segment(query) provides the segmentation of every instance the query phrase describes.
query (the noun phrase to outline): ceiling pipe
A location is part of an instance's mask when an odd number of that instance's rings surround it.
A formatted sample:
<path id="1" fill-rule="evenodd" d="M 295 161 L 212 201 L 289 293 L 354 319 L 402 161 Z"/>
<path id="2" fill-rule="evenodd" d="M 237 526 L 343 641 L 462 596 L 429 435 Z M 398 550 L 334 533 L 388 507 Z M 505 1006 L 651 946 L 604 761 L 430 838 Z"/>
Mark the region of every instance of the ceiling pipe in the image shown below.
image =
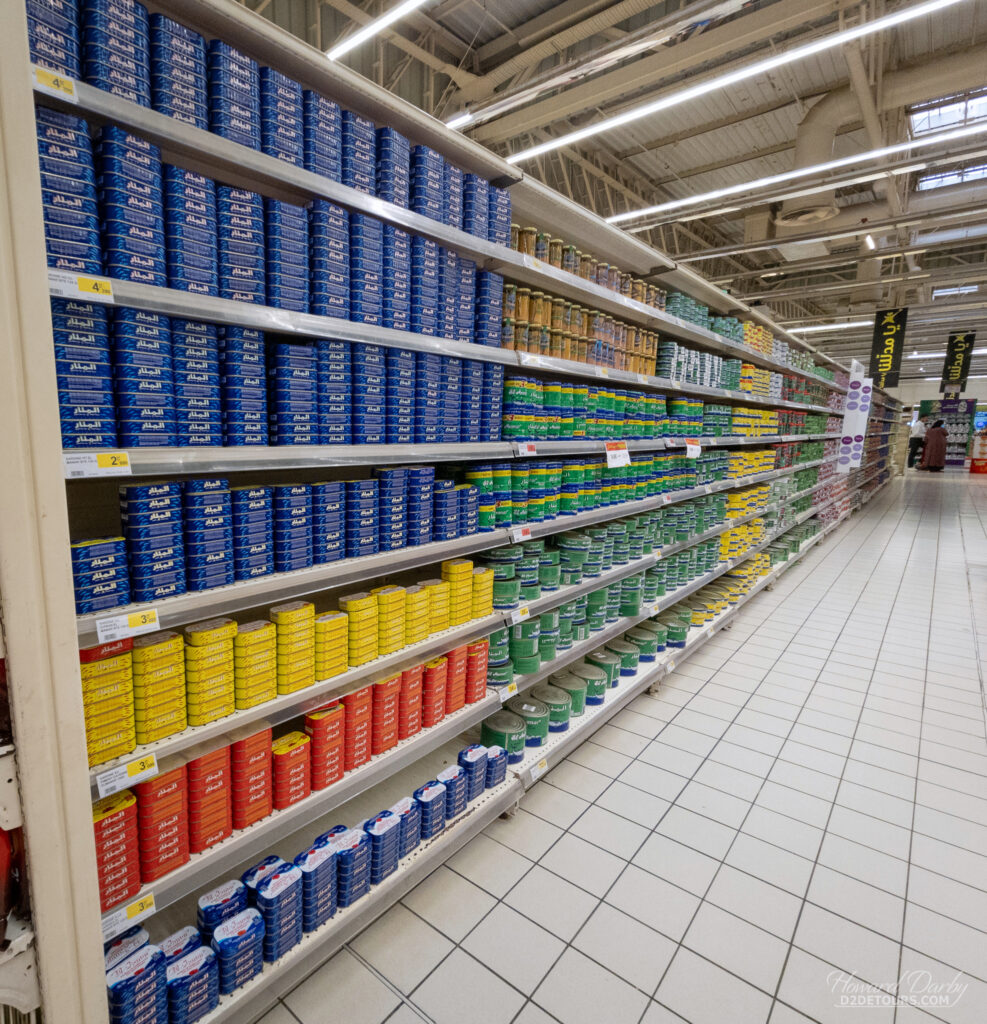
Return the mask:
<path id="1" fill-rule="evenodd" d="M 947 57 L 938 58 L 935 62 L 887 73 L 883 79 L 878 113 L 979 87 L 987 80 L 987 48 L 976 47 Z M 859 116 L 858 96 L 851 83 L 829 93 L 811 107 L 799 125 L 796 139 L 794 168 L 813 166 L 832 159 L 835 139 L 841 126 Z M 833 192 L 795 198 L 784 202 L 775 222 L 782 227 L 804 226 L 835 219 L 840 211 Z"/>

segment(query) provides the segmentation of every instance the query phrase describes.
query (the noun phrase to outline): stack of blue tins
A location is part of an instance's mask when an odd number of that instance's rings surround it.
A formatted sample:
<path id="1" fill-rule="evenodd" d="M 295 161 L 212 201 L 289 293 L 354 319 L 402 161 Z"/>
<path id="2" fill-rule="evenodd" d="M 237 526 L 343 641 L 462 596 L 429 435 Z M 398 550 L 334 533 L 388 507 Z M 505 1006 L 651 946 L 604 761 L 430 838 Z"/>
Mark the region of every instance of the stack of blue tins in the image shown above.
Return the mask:
<path id="1" fill-rule="evenodd" d="M 444 183 L 444 161 L 440 154 L 424 145 L 413 146 L 411 153 L 411 209 L 415 212 L 439 221 L 443 221 Z"/>
<path id="2" fill-rule="evenodd" d="M 479 491 L 475 486 L 467 484 L 461 484 L 456 487 L 458 498 L 458 532 L 460 536 L 476 534 L 479 530 Z"/>
<path id="3" fill-rule="evenodd" d="M 183 487 L 183 513 L 185 548 L 185 565 L 188 589 L 198 591 L 233 583 L 235 576 L 232 499 L 227 479 L 212 478 L 186 481 Z"/>
<path id="4" fill-rule="evenodd" d="M 287 163 L 300 167 L 304 165 L 304 131 L 303 98 L 301 85 L 269 67 L 262 67 L 260 71 L 261 148 L 263 152 Z"/>
<path id="5" fill-rule="evenodd" d="M 497 244 L 510 245 L 511 202 L 510 193 L 506 190 L 490 185 L 488 189 L 488 225 L 487 240 Z"/>
<path id="6" fill-rule="evenodd" d="M 376 480 L 354 480 L 345 482 L 346 495 L 345 500 L 345 519 L 346 558 L 378 553 L 378 544 L 377 521 L 379 512 L 378 505 L 378 485 Z"/>
<path id="7" fill-rule="evenodd" d="M 143 106 L 150 106 L 149 22 L 147 8 L 133 0 L 83 0 L 81 8 L 82 43 L 81 64 L 83 80 L 93 86 Z"/>
<path id="8" fill-rule="evenodd" d="M 310 310 L 313 314 L 348 319 L 350 308 L 349 213 L 342 208 L 322 199 L 315 199 L 309 207 L 309 234 Z"/>
<path id="9" fill-rule="evenodd" d="M 414 442 L 415 436 L 416 411 L 415 407 L 416 363 L 416 354 L 408 350 L 388 348 L 385 350 L 387 375 L 386 442 L 390 444 L 399 443 L 409 444 Z"/>
<path id="10" fill-rule="evenodd" d="M 166 316 L 129 308 L 116 308 L 113 314 L 111 335 L 112 339 L 119 443 L 124 447 L 175 446 L 177 442 L 170 321 Z"/>
<path id="11" fill-rule="evenodd" d="M 389 290 L 383 279 L 383 225 L 381 221 L 353 211 L 350 215 L 350 319 L 356 322 L 379 325 L 382 320 L 384 293 Z"/>
<path id="12" fill-rule="evenodd" d="M 265 340 L 262 332 L 247 328 L 226 326 L 221 329 L 220 363 L 221 367 L 224 443 L 228 446 L 268 445 L 266 359 Z"/>
<path id="13" fill-rule="evenodd" d="M 265 929 L 263 944 L 265 962 L 274 963 L 301 940 L 303 932 L 303 895 L 302 874 L 299 868 L 294 866 L 286 866 L 262 880 L 257 886 L 256 903 L 264 919 Z"/>
<path id="14" fill-rule="evenodd" d="M 172 481 L 127 485 L 119 487 L 121 518 L 127 549 L 132 601 L 145 602 L 185 593 L 186 587 L 183 534 L 181 483 Z"/>
<path id="15" fill-rule="evenodd" d="M 78 19 L 76 0 L 27 0 L 26 6 L 27 12 L 29 51 L 31 61 L 59 74 L 78 79 L 80 71 Z"/>
<path id="16" fill-rule="evenodd" d="M 274 486 L 274 524 L 275 570 L 279 572 L 291 571 L 309 567 L 313 564 L 312 497 L 312 486 L 305 484 Z"/>
<path id="17" fill-rule="evenodd" d="M 218 295 L 216 187 L 212 179 L 165 163 L 163 170 L 165 214 L 167 249 L 167 267 L 169 287 L 212 296 Z"/>
<path id="18" fill-rule="evenodd" d="M 210 131 L 236 143 L 259 150 L 261 143 L 260 82 L 258 64 L 221 40 L 214 39 L 209 42 L 207 50 L 209 125 Z"/>
<path id="19" fill-rule="evenodd" d="M 350 401 L 352 382 L 350 343 L 342 340 L 323 339 L 316 342 L 317 364 L 317 393 L 320 433 L 320 444 L 350 444 L 352 439 L 351 414 Z"/>
<path id="20" fill-rule="evenodd" d="M 408 546 L 416 546 L 428 543 L 432 540 L 433 507 L 433 499 L 435 472 L 434 466 L 408 466 L 407 493 L 407 518 L 408 522 L 407 539 Z"/>
<path id="21" fill-rule="evenodd" d="M 274 569 L 273 492 L 271 487 L 239 487 L 231 490 L 233 525 L 233 548 L 235 580 L 244 580 L 272 573 Z"/>
<path id="22" fill-rule="evenodd" d="M 458 275 L 457 300 L 455 316 L 455 329 L 454 340 L 463 343 L 469 343 L 473 341 L 476 280 L 476 265 L 472 260 L 457 255 Z"/>
<path id="23" fill-rule="evenodd" d="M 486 239 L 488 235 L 489 201 L 488 194 L 489 185 L 486 180 L 474 174 L 465 174 L 464 180 L 463 218 L 462 225 L 463 230 L 478 237 Z"/>
<path id="24" fill-rule="evenodd" d="M 383 224 L 383 257 L 382 264 L 384 285 L 382 299 L 382 326 L 407 331 L 411 322 L 411 236 L 404 231 L 391 225 Z"/>
<path id="25" fill-rule="evenodd" d="M 379 508 L 380 512 L 378 532 L 379 550 L 384 551 L 396 550 L 406 546 L 408 529 L 407 512 L 408 472 L 406 468 L 378 469 L 373 472 L 378 481 Z"/>
<path id="26" fill-rule="evenodd" d="M 342 115 L 342 183 L 366 194 L 374 194 L 376 183 L 376 130 L 373 122 L 345 109 Z"/>
<path id="27" fill-rule="evenodd" d="M 442 356 L 441 361 L 440 393 L 442 398 L 439 442 L 449 444 L 456 444 L 459 440 L 461 418 L 463 362 L 459 358 Z"/>
<path id="28" fill-rule="evenodd" d="M 269 346 L 268 375 L 269 439 L 271 445 L 307 445 L 320 443 L 318 396 L 318 374 L 316 346 L 312 343 L 274 342 Z"/>
<path id="29" fill-rule="evenodd" d="M 501 339 L 503 300 L 503 276 L 489 271 L 479 271 L 476 280 L 474 311 L 474 329 L 473 340 L 478 344 L 499 347 Z"/>
<path id="30" fill-rule="evenodd" d="M 466 359 L 463 363 L 462 392 L 459 441 L 464 442 L 478 442 L 482 440 L 482 421 L 485 414 L 483 407 L 483 362 Z"/>
<path id="31" fill-rule="evenodd" d="M 411 284 L 411 332 L 435 336 L 439 333 L 439 264 L 440 247 L 434 242 L 414 235 L 412 243 Z"/>
<path id="32" fill-rule="evenodd" d="M 442 440 L 441 433 L 441 415 L 443 407 L 442 384 L 442 357 L 436 354 L 418 352 L 416 356 L 416 406 L 415 443 L 437 443 Z"/>
<path id="33" fill-rule="evenodd" d="M 454 228 L 461 229 L 463 220 L 464 176 L 462 171 L 448 162 L 443 160 L 443 185 L 444 223 Z"/>
<path id="34" fill-rule="evenodd" d="M 153 14 L 150 19 L 151 84 L 153 109 L 183 122 L 204 130 L 208 129 L 208 116 L 206 50 L 204 40 L 199 34 L 161 14 Z"/>
<path id="35" fill-rule="evenodd" d="M 51 308 L 62 440 L 63 448 L 116 447 L 117 437 L 107 307 L 63 299 L 51 299 Z"/>
<path id="36" fill-rule="evenodd" d="M 304 168 L 337 182 L 341 180 L 342 144 L 342 115 L 339 105 L 313 91 L 305 89 L 303 96 Z"/>
<path id="37" fill-rule="evenodd" d="M 307 313 L 309 309 L 309 249 L 308 214 L 306 208 L 270 198 L 264 198 L 266 242 L 266 287 L 268 304 L 278 308 Z"/>
<path id="38" fill-rule="evenodd" d="M 320 845 L 316 845 L 295 857 L 294 864 L 302 871 L 303 887 L 303 925 L 306 932 L 314 931 L 329 920 L 335 913 L 337 905 L 336 874 L 336 852 L 330 844 L 326 843 Z"/>
<path id="39" fill-rule="evenodd" d="M 433 510 L 432 539 L 437 542 L 451 540 L 459 535 L 459 497 L 453 480 L 436 479 L 433 486 Z"/>
<path id="40" fill-rule="evenodd" d="M 162 287 L 167 284 L 161 159 L 159 147 L 130 134 L 117 126 L 107 125 L 100 130 L 96 151 L 100 203 L 103 233 L 104 271 L 111 277 Z M 135 204 L 129 201 L 133 196 L 142 201 Z"/>
<path id="41" fill-rule="evenodd" d="M 352 419 L 352 439 L 354 444 L 385 444 L 386 431 L 387 371 L 384 347 L 353 342 L 351 355 L 352 371 L 352 392 L 351 397 Z"/>
<path id="42" fill-rule="evenodd" d="M 223 442 L 223 420 L 220 396 L 220 362 L 218 328 L 214 324 L 172 319 L 172 353 L 177 437 L 179 446 L 221 446 Z"/>
<path id="43" fill-rule="evenodd" d="M 77 615 L 88 614 L 112 607 L 118 607 L 130 603 L 130 587 L 125 539 L 120 538 L 107 538 L 98 540 L 77 543 L 71 546 L 71 556 Z"/>
<path id="44" fill-rule="evenodd" d="M 219 271 L 219 293 L 222 298 L 259 304 L 265 304 L 266 292 L 264 210 L 262 197 L 256 193 L 221 184 L 217 189 L 217 208 Z"/>
<path id="45" fill-rule="evenodd" d="M 36 123 L 48 267 L 90 274 L 101 274 L 100 224 L 97 211 L 95 171 L 91 144 L 86 123 L 82 119 L 39 107 L 36 111 Z"/>
<path id="46" fill-rule="evenodd" d="M 408 208 L 410 201 L 410 170 L 411 148 L 408 139 L 390 127 L 386 126 L 376 130 L 376 193 L 379 198 L 403 207 Z"/>
<path id="47" fill-rule="evenodd" d="M 345 556 L 345 487 L 342 480 L 313 484 L 313 560 L 317 565 L 339 560 Z"/>
<path id="48" fill-rule="evenodd" d="M 505 368 L 503 364 L 493 363 L 483 363 L 483 401 L 481 421 L 481 442 L 501 441 Z"/>
<path id="49" fill-rule="evenodd" d="M 439 247 L 439 302 L 438 335 L 449 340 L 455 340 L 457 333 L 457 322 L 459 277 L 458 256 L 453 250 Z"/>

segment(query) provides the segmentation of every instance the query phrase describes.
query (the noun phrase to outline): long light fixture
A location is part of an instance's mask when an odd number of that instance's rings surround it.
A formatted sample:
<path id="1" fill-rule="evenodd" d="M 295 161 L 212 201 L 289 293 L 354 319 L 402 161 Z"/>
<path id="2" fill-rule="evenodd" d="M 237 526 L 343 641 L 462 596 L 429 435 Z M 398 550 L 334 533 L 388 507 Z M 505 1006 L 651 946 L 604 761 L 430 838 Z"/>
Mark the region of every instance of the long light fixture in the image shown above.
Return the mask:
<path id="1" fill-rule="evenodd" d="M 926 2 L 833 34 L 693 86 L 550 140 L 506 157 L 509 163 L 518 163 L 635 121 L 652 114 L 681 104 L 833 48 L 896 26 L 956 4 L 963 0 L 928 0 Z"/>
<path id="2" fill-rule="evenodd" d="M 940 357 L 944 357 L 948 354 L 944 351 L 938 352 L 914 353 L 905 357 L 908 359 L 928 359 Z M 987 354 L 987 348 L 979 348 L 972 350 L 971 355 L 982 355 Z"/>
<path id="3" fill-rule="evenodd" d="M 874 251 L 877 247 L 876 243 L 871 234 L 866 234 L 864 240 L 865 243 L 869 251 Z"/>
<path id="4" fill-rule="evenodd" d="M 369 39 L 378 34 L 384 29 L 426 3 L 429 0 L 406 0 L 393 8 L 326 52 L 328 60 L 337 60 Z"/>
<path id="5" fill-rule="evenodd" d="M 820 325 L 814 325 L 803 327 L 790 327 L 786 329 L 792 333 L 810 333 L 825 332 L 872 326 L 873 320 L 863 320 L 857 321 Z"/>
<path id="6" fill-rule="evenodd" d="M 614 215 L 606 219 L 612 224 L 679 209 L 801 178 L 808 177 L 849 166 L 853 166 L 916 149 L 987 133 L 987 122 L 979 124 L 940 132 L 904 142 L 802 168 L 796 169 L 725 187 L 700 194 Z"/>
<path id="7" fill-rule="evenodd" d="M 983 379 L 987 378 L 987 374 L 978 374 L 974 375 L 969 375 L 967 378 L 968 380 L 973 379 Z M 941 377 L 928 377 L 928 376 L 923 379 L 926 381 L 932 381 L 941 380 Z"/>

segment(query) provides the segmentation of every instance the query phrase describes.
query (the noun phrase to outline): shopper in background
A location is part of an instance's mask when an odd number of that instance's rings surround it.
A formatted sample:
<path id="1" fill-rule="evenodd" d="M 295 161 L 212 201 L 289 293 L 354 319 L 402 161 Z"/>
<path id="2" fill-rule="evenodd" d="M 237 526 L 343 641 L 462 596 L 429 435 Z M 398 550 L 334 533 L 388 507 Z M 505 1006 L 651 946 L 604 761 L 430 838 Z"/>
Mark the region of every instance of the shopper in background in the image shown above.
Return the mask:
<path id="1" fill-rule="evenodd" d="M 926 432 L 921 468 L 936 472 L 942 471 L 945 465 L 947 441 L 948 434 L 944 427 L 944 421 L 939 419 Z"/>
<path id="2" fill-rule="evenodd" d="M 925 442 L 927 423 L 927 416 L 921 416 L 911 426 L 909 441 L 908 460 L 907 464 L 909 469 L 913 467 L 921 452 L 924 446 Z"/>

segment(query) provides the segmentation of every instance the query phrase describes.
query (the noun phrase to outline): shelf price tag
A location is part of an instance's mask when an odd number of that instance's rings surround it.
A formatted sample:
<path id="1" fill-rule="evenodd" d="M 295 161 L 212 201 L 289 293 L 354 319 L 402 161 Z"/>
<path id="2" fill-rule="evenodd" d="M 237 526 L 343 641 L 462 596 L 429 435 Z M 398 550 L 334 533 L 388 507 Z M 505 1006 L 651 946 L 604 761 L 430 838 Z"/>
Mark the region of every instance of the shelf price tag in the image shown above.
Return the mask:
<path id="1" fill-rule="evenodd" d="M 541 778 L 548 771 L 548 765 L 547 758 L 543 758 L 530 768 L 530 773 L 531 781 L 534 782 Z"/>
<path id="2" fill-rule="evenodd" d="M 627 448 L 626 441 L 606 441 L 605 446 L 606 458 L 608 467 L 612 468 L 624 466 L 629 466 L 631 462 L 630 454 Z"/>
<path id="3" fill-rule="evenodd" d="M 49 290 L 51 295 L 59 298 L 82 299 L 88 301 L 112 304 L 114 299 L 111 279 L 105 278 L 79 275 L 65 271 L 49 270 Z"/>
<path id="4" fill-rule="evenodd" d="M 516 625 L 530 617 L 530 611 L 528 606 L 523 606 L 511 611 L 510 620 L 513 625 Z"/>
<path id="5" fill-rule="evenodd" d="M 151 892 L 107 914 L 102 919 L 102 928 L 104 941 L 111 939 L 133 925 L 138 923 L 155 912 L 154 894 Z"/>
<path id="6" fill-rule="evenodd" d="M 499 688 L 499 695 L 502 704 L 518 693 L 518 687 L 516 682 L 513 681 L 508 684 Z"/>
<path id="7" fill-rule="evenodd" d="M 66 479 L 74 479 L 94 477 L 125 476 L 133 475 L 128 451 L 119 450 L 95 452 L 91 451 L 74 450 L 63 452 L 63 465 Z"/>
<path id="8" fill-rule="evenodd" d="M 637 382 L 641 384 L 649 384 L 650 378 L 645 374 L 641 373 L 637 373 L 636 376 Z"/>
<path id="9" fill-rule="evenodd" d="M 158 614 L 155 607 L 144 611 L 118 615 L 96 620 L 98 642 L 103 643 L 139 635 L 157 630 L 159 626 Z"/>
<path id="10" fill-rule="evenodd" d="M 521 352 L 519 355 L 521 365 L 540 366 L 545 365 L 545 361 L 540 356 L 525 352 Z"/>
<path id="11" fill-rule="evenodd" d="M 702 448 L 697 438 L 685 438 L 685 444 L 686 450 L 685 455 L 687 459 L 698 459 L 702 452 Z"/>
<path id="12" fill-rule="evenodd" d="M 155 754 L 149 754 L 99 774 L 96 778 L 97 790 L 100 797 L 105 797 L 137 784 L 158 774 L 158 768 Z"/>
<path id="13" fill-rule="evenodd" d="M 535 442 L 517 442 L 517 454 L 520 456 L 533 456 L 537 454 L 537 446 Z"/>
<path id="14" fill-rule="evenodd" d="M 78 99 L 75 89 L 75 83 L 72 78 L 58 74 L 36 65 L 32 65 L 32 75 L 35 85 L 38 90 L 66 101 L 77 103 Z"/>
<path id="15" fill-rule="evenodd" d="M 513 530 L 511 530 L 511 539 L 516 544 L 517 544 L 524 540 L 531 540 L 531 526 L 515 526 Z"/>

